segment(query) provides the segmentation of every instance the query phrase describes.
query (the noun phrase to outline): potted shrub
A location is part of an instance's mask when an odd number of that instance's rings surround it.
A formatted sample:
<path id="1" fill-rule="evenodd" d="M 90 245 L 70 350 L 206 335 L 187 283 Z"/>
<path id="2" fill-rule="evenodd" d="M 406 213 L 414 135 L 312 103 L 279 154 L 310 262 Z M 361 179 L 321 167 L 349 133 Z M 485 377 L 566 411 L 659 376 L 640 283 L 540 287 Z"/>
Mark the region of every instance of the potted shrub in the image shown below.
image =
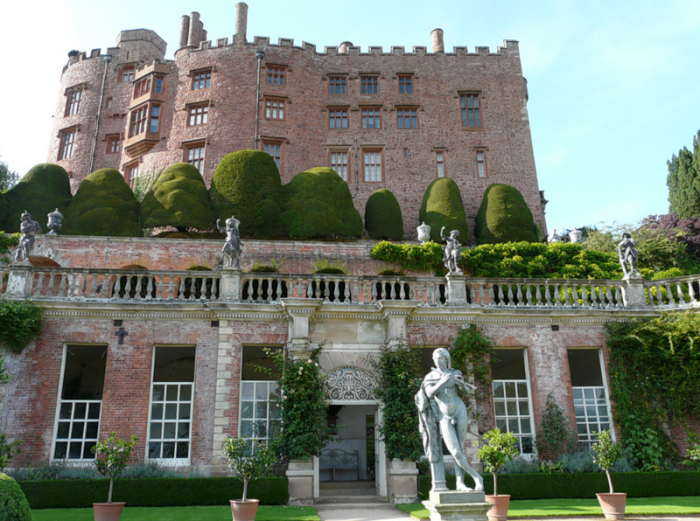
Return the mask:
<path id="1" fill-rule="evenodd" d="M 108 438 L 102 442 L 98 443 L 92 450 L 95 454 L 95 463 L 99 473 L 110 478 L 108 497 L 108 503 L 93 503 L 94 517 L 96 521 L 118 521 L 126 502 L 112 502 L 113 488 L 115 478 L 119 476 L 128 464 L 130 459 L 132 450 L 135 448 L 138 439 L 134 435 L 128 441 L 117 438 L 115 432 L 112 432 Z"/>
<path id="2" fill-rule="evenodd" d="M 247 493 L 248 485 L 250 480 L 258 478 L 268 471 L 275 461 L 275 456 L 266 445 L 255 440 L 247 440 L 240 437 L 229 437 L 224 444 L 224 452 L 228 460 L 228 465 L 231 470 L 236 471 L 243 480 L 243 491 L 241 500 L 230 500 L 233 519 L 237 521 L 254 521 L 259 505 L 259 499 L 247 499 Z M 251 454 L 251 448 L 246 442 L 252 441 L 255 447 Z"/>
<path id="3" fill-rule="evenodd" d="M 504 521 L 507 517 L 510 499 L 510 495 L 503 494 L 499 495 L 497 487 L 497 474 L 499 469 L 508 461 L 518 454 L 518 442 L 516 437 L 510 432 L 501 432 L 499 428 L 495 428 L 485 433 L 484 438 L 487 444 L 480 447 L 478 453 L 478 457 L 483 461 L 485 471 L 492 473 L 494 486 L 493 495 L 486 495 L 486 501 L 495 505 L 488 511 L 488 517 L 490 521 Z"/>
<path id="4" fill-rule="evenodd" d="M 613 487 L 610 470 L 621 457 L 622 453 L 620 446 L 612 440 L 611 432 L 608 429 L 596 434 L 598 440 L 593 444 L 592 449 L 594 453 L 594 461 L 601 470 L 605 471 L 609 486 L 609 493 L 600 493 L 596 494 L 606 519 L 611 520 L 623 520 L 626 503 L 626 493 L 615 493 Z"/>

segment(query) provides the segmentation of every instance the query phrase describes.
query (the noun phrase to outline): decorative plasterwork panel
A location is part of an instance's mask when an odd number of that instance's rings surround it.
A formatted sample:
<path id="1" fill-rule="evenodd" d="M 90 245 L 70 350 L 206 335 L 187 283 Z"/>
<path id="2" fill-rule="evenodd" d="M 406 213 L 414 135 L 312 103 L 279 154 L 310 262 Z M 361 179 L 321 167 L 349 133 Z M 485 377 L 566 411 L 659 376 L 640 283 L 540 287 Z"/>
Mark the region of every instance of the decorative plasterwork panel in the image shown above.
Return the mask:
<path id="1" fill-rule="evenodd" d="M 373 377 L 361 369 L 354 367 L 343 367 L 333 371 L 327 375 L 327 387 L 330 400 L 336 400 L 359 401 L 366 400 L 376 400 L 375 392 L 377 384 Z"/>

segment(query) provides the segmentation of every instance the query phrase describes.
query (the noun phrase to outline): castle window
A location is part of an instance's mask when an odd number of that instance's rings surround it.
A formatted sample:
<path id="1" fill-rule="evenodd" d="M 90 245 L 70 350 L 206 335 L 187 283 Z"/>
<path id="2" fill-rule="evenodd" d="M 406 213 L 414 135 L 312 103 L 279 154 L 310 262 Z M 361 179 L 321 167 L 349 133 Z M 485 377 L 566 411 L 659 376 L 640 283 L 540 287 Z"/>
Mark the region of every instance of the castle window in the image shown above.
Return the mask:
<path id="1" fill-rule="evenodd" d="M 349 179 L 348 175 L 349 173 L 349 155 L 346 149 L 345 151 L 330 151 L 330 166 L 346 183 Z"/>
<path id="2" fill-rule="evenodd" d="M 344 76 L 330 76 L 329 79 L 329 87 L 331 95 L 347 95 L 347 78 Z"/>
<path id="3" fill-rule="evenodd" d="M 160 113 L 160 106 L 156 105 L 151 107 L 150 133 L 158 133 L 158 128 Z"/>
<path id="4" fill-rule="evenodd" d="M 72 116 L 78 114 L 80 110 L 80 106 L 82 95 L 82 89 L 75 89 L 68 92 L 67 95 L 67 101 L 66 105 L 65 116 Z"/>
<path id="5" fill-rule="evenodd" d="M 191 90 L 201 90 L 210 88 L 211 82 L 211 76 L 212 72 L 210 68 L 205 70 L 197 71 L 193 73 L 192 86 Z"/>
<path id="6" fill-rule="evenodd" d="M 62 160 L 72 158 L 74 151 L 75 140 L 76 134 L 76 128 L 72 126 L 72 128 L 61 131 L 59 135 L 60 142 L 59 145 L 59 149 L 58 160 Z"/>
<path id="7" fill-rule="evenodd" d="M 131 113 L 131 119 L 129 133 L 129 138 L 143 133 L 146 131 L 146 124 L 148 117 L 148 106 L 144 106 L 136 110 Z"/>
<path id="8" fill-rule="evenodd" d="M 418 128 L 418 123 L 417 108 L 397 108 L 398 128 L 401 129 L 413 129 Z"/>
<path id="9" fill-rule="evenodd" d="M 381 149 L 363 149 L 364 177 L 365 182 L 382 182 L 382 172 L 383 168 L 382 153 L 383 153 Z"/>
<path id="10" fill-rule="evenodd" d="M 132 82 L 134 79 L 135 70 L 133 66 L 127 66 L 129 67 L 124 67 L 122 70 L 122 82 Z"/>
<path id="11" fill-rule="evenodd" d="M 285 105 L 286 103 L 284 99 L 276 98 L 271 98 L 265 97 L 265 118 L 275 120 L 285 120 Z"/>
<path id="12" fill-rule="evenodd" d="M 110 109 L 113 107 L 113 98 L 111 97 L 109 97 L 106 99 L 105 108 Z"/>
<path id="13" fill-rule="evenodd" d="M 362 108 L 361 113 L 362 124 L 362 128 L 375 129 L 381 128 L 381 109 L 378 107 L 368 107 L 366 108 Z"/>
<path id="14" fill-rule="evenodd" d="M 413 94 L 412 87 L 412 81 L 413 75 L 398 75 L 399 85 L 399 94 Z"/>
<path id="15" fill-rule="evenodd" d="M 482 124 L 480 102 L 480 97 L 479 93 L 460 93 L 460 102 L 462 122 L 463 128 L 471 128 L 478 129 L 482 128 Z"/>
<path id="16" fill-rule="evenodd" d="M 275 162 L 280 172 L 282 169 L 281 165 L 282 155 L 282 144 L 283 140 L 279 139 L 264 139 L 262 142 L 263 151 L 267 153 L 272 157 Z"/>
<path id="17" fill-rule="evenodd" d="M 442 149 L 435 152 L 436 166 L 437 178 L 441 178 L 445 177 L 446 172 L 445 163 L 445 153 Z"/>
<path id="18" fill-rule="evenodd" d="M 114 154 L 120 152 L 120 145 L 121 139 L 119 134 L 106 135 L 107 146 L 106 151 L 107 154 Z"/>
<path id="19" fill-rule="evenodd" d="M 135 181 L 138 176 L 139 164 L 139 159 L 128 164 L 124 168 L 124 175 L 125 181 L 130 187 L 133 191 L 135 185 Z"/>
<path id="20" fill-rule="evenodd" d="M 205 152 L 205 142 L 199 140 L 199 142 L 187 144 L 185 147 L 185 154 L 184 161 L 194 166 L 201 174 L 204 170 Z"/>
<path id="21" fill-rule="evenodd" d="M 200 126 L 208 123 L 208 119 L 209 103 L 205 104 L 193 105 L 188 106 L 188 121 L 187 126 L 191 127 L 194 126 Z"/>
<path id="22" fill-rule="evenodd" d="M 285 85 L 286 68 L 282 66 L 274 65 L 267 65 L 267 84 L 272 85 L 277 85 L 281 86 Z"/>
<path id="23" fill-rule="evenodd" d="M 157 77 L 156 76 L 154 87 L 154 92 L 157 93 L 162 93 L 163 87 L 163 78 Z"/>
<path id="24" fill-rule="evenodd" d="M 134 99 L 146 94 L 150 91 L 150 86 L 151 82 L 150 78 L 137 82 L 134 86 Z"/>
<path id="25" fill-rule="evenodd" d="M 162 459 L 187 464 L 190 456 L 192 414 L 195 368 L 195 347 L 165 346 L 155 346 L 149 418 L 148 445 L 148 459 Z"/>
<path id="26" fill-rule="evenodd" d="M 242 346 L 241 390 L 239 435 L 247 439 L 248 447 L 251 452 L 255 451 L 255 444 L 267 444 L 279 432 L 279 424 L 280 412 L 277 400 L 277 375 L 271 375 L 258 368 L 262 367 L 272 370 L 274 365 L 262 346 Z"/>
<path id="27" fill-rule="evenodd" d="M 104 382 L 106 369 L 107 346 L 83 345 L 68 345 L 64 346 L 63 373 L 54 437 L 53 460 L 95 460 L 91 449 L 96 445 L 99 435 Z"/>
<path id="28" fill-rule="evenodd" d="M 487 178 L 488 175 L 485 158 L 485 151 L 482 149 L 478 149 L 476 152 L 476 156 L 477 174 L 479 178 Z"/>
<path id="29" fill-rule="evenodd" d="M 336 109 L 329 109 L 329 129 L 348 129 L 348 108 L 338 108 Z"/>
<path id="30" fill-rule="evenodd" d="M 491 364 L 493 396 L 496 426 L 503 432 L 510 432 L 518 438 L 519 450 L 521 454 L 534 454 L 534 425 L 529 378 L 525 349 L 497 349 Z"/>
<path id="31" fill-rule="evenodd" d="M 378 76 L 361 76 L 361 92 L 363 95 L 374 94 L 378 93 Z"/>

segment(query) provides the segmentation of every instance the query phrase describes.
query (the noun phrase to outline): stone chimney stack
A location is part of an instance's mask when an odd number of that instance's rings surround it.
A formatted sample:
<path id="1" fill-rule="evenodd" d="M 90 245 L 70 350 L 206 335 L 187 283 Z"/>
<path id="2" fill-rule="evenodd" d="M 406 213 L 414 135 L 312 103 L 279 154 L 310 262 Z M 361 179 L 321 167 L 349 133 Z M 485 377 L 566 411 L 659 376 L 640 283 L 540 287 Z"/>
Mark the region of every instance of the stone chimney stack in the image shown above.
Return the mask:
<path id="1" fill-rule="evenodd" d="M 238 42 L 247 43 L 247 21 L 248 5 L 242 2 L 236 4 L 236 22 L 234 40 Z"/>
<path id="2" fill-rule="evenodd" d="M 188 38 L 190 23 L 190 17 L 184 14 L 181 19 L 180 35 L 179 42 L 179 48 L 185 47 L 188 43 Z"/>
<path id="3" fill-rule="evenodd" d="M 201 31 L 200 14 L 197 12 L 192 12 L 190 15 L 190 19 L 188 39 L 188 45 L 198 47 L 201 40 L 201 36 L 200 31 Z"/>
<path id="4" fill-rule="evenodd" d="M 347 54 L 349 52 L 349 48 L 353 46 L 352 42 L 347 41 L 343 41 L 339 46 L 339 53 L 343 54 Z"/>
<path id="5" fill-rule="evenodd" d="M 442 29 L 437 28 L 431 31 L 432 47 L 434 53 L 440 52 L 444 52 L 444 48 L 443 31 Z"/>

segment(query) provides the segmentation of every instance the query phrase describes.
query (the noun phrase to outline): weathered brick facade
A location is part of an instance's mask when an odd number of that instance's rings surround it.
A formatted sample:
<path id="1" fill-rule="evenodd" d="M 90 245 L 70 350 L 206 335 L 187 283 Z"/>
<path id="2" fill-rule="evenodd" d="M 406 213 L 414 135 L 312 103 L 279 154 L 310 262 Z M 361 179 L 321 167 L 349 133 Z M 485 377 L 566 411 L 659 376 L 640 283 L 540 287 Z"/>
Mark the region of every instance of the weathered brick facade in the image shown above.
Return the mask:
<path id="1" fill-rule="evenodd" d="M 406 235 L 414 237 L 422 196 L 429 183 L 437 177 L 439 152 L 446 175 L 458 183 L 471 227 L 487 185 L 497 182 L 518 187 L 544 234 L 546 227 L 535 167 L 527 108 L 527 86 L 521 70 L 518 42 L 509 40 L 493 54 L 487 47 L 478 47 L 471 53 L 464 46 L 445 53 L 441 30 L 433 31 L 433 53 L 419 46 L 408 52 L 402 47 L 370 47 L 367 53 L 347 42 L 319 53 L 314 45 L 281 38 L 276 45 L 261 36 L 246 42 L 244 5 L 239 4 L 239 18 L 232 44 L 226 38 L 207 42 L 197 13 L 184 17 L 180 46 L 173 61 L 164 60 L 166 44 L 152 30 L 121 31 L 116 47 L 107 49 L 111 62 L 97 50 L 72 56 L 63 71 L 48 161 L 61 163 L 71 174 L 74 191 L 92 168 L 116 168 L 129 176 L 133 166 L 142 175 L 151 175 L 176 162 L 187 161 L 189 146 L 205 146 L 205 159 L 201 171 L 208 184 L 219 161 L 229 152 L 272 144 L 281 145 L 280 171 L 284 184 L 296 174 L 316 166 L 331 166 L 331 152 L 347 153 L 349 186 L 361 215 L 368 197 L 379 188 L 390 188 L 402 207 Z M 480 126 L 463 125 L 460 93 L 478 96 Z M 129 129 L 139 110 L 159 106 L 158 129 L 154 129 L 149 118 L 144 133 Z M 381 181 L 366 181 L 364 170 L 364 151 L 381 153 Z M 61 134 L 77 127 L 72 157 L 60 159 Z M 189 109 L 195 103 L 208 108 L 208 123 L 189 127 Z M 70 91 L 78 89 L 83 93 L 78 115 L 66 116 Z M 362 109 L 376 109 L 380 128 L 363 128 Z M 401 110 L 415 110 L 416 128 L 398 128 Z M 267 117 L 266 99 L 284 103 L 284 118 Z M 347 117 L 347 128 L 330 128 L 331 112 L 339 110 Z M 278 68 L 284 72 L 284 85 L 268 83 L 268 67 Z M 196 73 L 211 72 L 209 87 L 193 90 Z M 485 176 L 478 174 L 477 151 L 485 155 Z M 140 80 L 151 80 L 148 94 L 135 91 Z M 119 137 L 119 151 L 112 154 L 110 138 Z M 363 93 L 363 79 L 371 78 L 371 93 Z M 134 81 L 123 76 L 130 67 L 135 67 Z M 341 95 L 329 84 L 342 79 Z M 153 81 L 162 79 L 161 92 L 155 92 Z M 407 87 L 400 81 L 410 78 L 410 94 Z"/>

